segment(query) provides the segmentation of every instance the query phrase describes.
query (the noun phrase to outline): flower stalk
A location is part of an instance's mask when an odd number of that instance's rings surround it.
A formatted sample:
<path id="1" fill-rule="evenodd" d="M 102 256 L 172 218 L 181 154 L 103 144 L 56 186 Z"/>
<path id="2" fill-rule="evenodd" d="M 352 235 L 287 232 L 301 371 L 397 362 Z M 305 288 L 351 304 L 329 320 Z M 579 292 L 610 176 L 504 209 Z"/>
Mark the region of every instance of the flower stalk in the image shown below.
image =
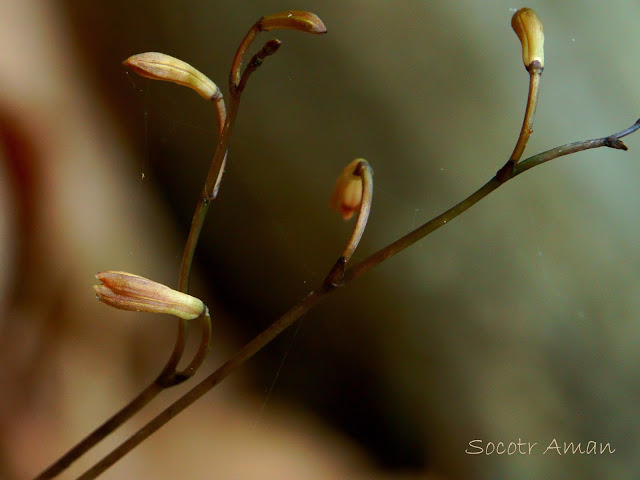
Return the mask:
<path id="1" fill-rule="evenodd" d="M 349 220 L 357 209 L 358 217 L 351 236 L 343 252 L 330 271 L 325 280 L 325 285 L 336 287 L 341 285 L 345 267 L 354 253 L 361 239 L 367 224 L 372 202 L 373 186 L 372 170 L 366 159 L 358 158 L 353 161 L 346 167 L 338 178 L 331 199 L 330 204 L 333 209 L 341 213 L 345 221 Z"/>
<path id="2" fill-rule="evenodd" d="M 103 285 L 96 286 L 96 293 L 103 302 L 120 309 L 174 314 L 179 317 L 179 331 L 173 354 L 160 376 L 131 402 L 71 450 L 37 478 L 52 478 L 143 407 L 161 391 L 190 377 L 204 360 L 211 335 L 211 323 L 206 306 L 199 300 L 187 295 L 189 275 L 195 249 L 210 202 L 217 194 L 226 158 L 228 144 L 238 110 L 241 96 L 249 77 L 280 45 L 279 40 L 271 40 L 250 60 L 242 74 L 241 69 L 248 48 L 260 32 L 278 29 L 292 29 L 310 33 L 324 33 L 326 29 L 320 20 L 310 12 L 289 11 L 263 17 L 254 24 L 241 43 L 232 64 L 229 84 L 230 98 L 228 113 L 220 95 L 197 73 L 164 57 L 159 64 L 129 63 L 151 78 L 171 81 L 193 88 L 203 97 L 214 101 L 218 114 L 220 137 L 204 188 L 194 214 L 182 261 L 178 291 L 135 275 L 119 272 L 101 272 L 98 276 Z M 354 230 L 341 257 L 325 280 L 260 334 L 243 347 L 225 363 L 173 403 L 79 478 L 87 480 L 96 477 L 233 372 L 336 289 L 352 281 L 454 219 L 512 178 L 536 166 L 559 157 L 589 149 L 603 147 L 626 150 L 622 138 L 640 129 L 640 119 L 630 127 L 607 137 L 566 144 L 519 162 L 531 133 L 544 61 L 542 24 L 531 9 L 521 9 L 513 16 L 512 25 L 522 44 L 524 64 L 530 75 L 528 100 L 521 132 L 513 152 L 506 164 L 482 187 L 458 204 L 346 270 L 345 266 L 352 257 L 366 226 L 372 200 L 372 173 L 369 164 L 360 158 L 350 164 L 336 184 L 335 203 L 346 221 L 358 210 L 358 216 Z M 203 330 L 200 348 L 189 366 L 180 373 L 175 370 L 183 352 L 187 322 L 201 318 Z"/>
<path id="3" fill-rule="evenodd" d="M 498 180 L 504 182 L 513 176 L 515 166 L 522 156 L 532 132 L 536 109 L 538 100 L 541 76 L 544 69 L 544 34 L 542 22 L 531 8 L 522 8 L 514 13 L 511 24 L 514 31 L 521 42 L 523 62 L 526 69 L 529 73 L 529 85 L 526 108 L 520 133 L 513 151 L 505 165 L 499 170 L 496 176 Z"/>
<path id="4" fill-rule="evenodd" d="M 89 480 L 94 478 L 112 465 L 176 416 L 217 385 L 308 312 L 325 300 L 337 288 L 324 282 L 318 288 L 312 291 L 262 332 L 233 355 L 229 360 L 142 427 L 133 435 L 81 476 L 78 480 Z M 390 258 L 444 225 L 477 203 L 505 183 L 494 177 L 474 193 L 452 208 L 350 268 L 345 272 L 341 286 L 354 280 L 384 261 Z M 520 163 L 512 178 L 531 168 L 564 155 L 594 148 L 604 147 L 625 150 L 624 144 L 620 139 L 640 129 L 640 118 L 634 125 L 610 136 L 564 145 L 531 157 Z"/>

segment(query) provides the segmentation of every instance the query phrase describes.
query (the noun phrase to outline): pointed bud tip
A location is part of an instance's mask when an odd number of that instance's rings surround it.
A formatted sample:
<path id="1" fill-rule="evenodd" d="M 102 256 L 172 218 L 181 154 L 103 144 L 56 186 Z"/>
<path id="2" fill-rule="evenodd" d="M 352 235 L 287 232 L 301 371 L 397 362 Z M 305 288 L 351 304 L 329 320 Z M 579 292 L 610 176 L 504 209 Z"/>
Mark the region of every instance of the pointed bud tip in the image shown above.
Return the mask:
<path id="1" fill-rule="evenodd" d="M 523 55 L 523 63 L 528 70 L 534 61 L 538 61 L 540 67 L 544 67 L 544 31 L 542 22 L 532 8 L 521 8 L 514 13 L 511 22 L 512 27 L 519 39 L 522 45 Z"/>
<path id="2" fill-rule="evenodd" d="M 320 18 L 316 15 L 307 11 L 290 10 L 268 15 L 262 18 L 260 22 L 260 28 L 264 31 L 268 31 L 280 29 L 291 29 L 303 32 L 315 34 L 322 34 L 327 32 L 326 27 Z"/>

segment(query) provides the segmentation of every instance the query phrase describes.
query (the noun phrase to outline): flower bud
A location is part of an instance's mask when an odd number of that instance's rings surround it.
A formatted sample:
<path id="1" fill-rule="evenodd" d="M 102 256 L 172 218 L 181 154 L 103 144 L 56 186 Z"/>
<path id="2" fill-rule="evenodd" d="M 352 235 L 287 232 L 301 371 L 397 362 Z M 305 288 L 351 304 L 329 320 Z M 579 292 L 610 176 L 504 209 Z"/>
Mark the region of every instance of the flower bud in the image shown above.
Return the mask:
<path id="1" fill-rule="evenodd" d="M 523 55 L 523 60 L 525 68 L 529 69 L 530 65 L 536 60 L 540 63 L 540 67 L 544 67 L 544 51 L 543 47 L 544 41 L 544 34 L 542 22 L 533 10 L 529 8 L 521 8 L 513 15 L 511 23 L 513 29 L 520 40 L 522 45 Z"/>
<path id="2" fill-rule="evenodd" d="M 208 100 L 216 98 L 221 95 L 220 91 L 216 84 L 199 71 L 187 63 L 183 61 L 168 55 L 156 52 L 148 52 L 140 54 L 133 55 L 122 63 L 129 67 L 139 75 L 156 80 L 160 80 L 167 81 L 188 87 L 196 91 L 199 95 Z"/>
<path id="3" fill-rule="evenodd" d="M 340 212 L 345 221 L 349 220 L 360 207 L 362 202 L 363 188 L 363 184 L 362 177 L 354 174 L 357 167 L 364 159 L 359 158 L 352 161 L 342 172 L 336 181 L 334 190 L 330 200 L 330 207 L 334 210 Z"/>
<path id="4" fill-rule="evenodd" d="M 269 31 L 279 29 L 291 29 L 303 32 L 317 34 L 326 33 L 326 27 L 320 18 L 311 12 L 294 10 L 290 10 L 278 13 L 269 15 L 262 18 L 260 22 L 260 28 L 264 31 Z"/>
<path id="5" fill-rule="evenodd" d="M 154 313 L 165 313 L 174 315 L 186 320 L 195 319 L 205 312 L 206 307 L 202 301 L 187 294 L 179 292 L 157 282 L 130 273 L 115 271 L 107 271 L 96 274 L 96 278 L 103 284 L 94 286 L 97 298 L 104 303 L 118 309 L 134 311 L 142 311 Z"/>

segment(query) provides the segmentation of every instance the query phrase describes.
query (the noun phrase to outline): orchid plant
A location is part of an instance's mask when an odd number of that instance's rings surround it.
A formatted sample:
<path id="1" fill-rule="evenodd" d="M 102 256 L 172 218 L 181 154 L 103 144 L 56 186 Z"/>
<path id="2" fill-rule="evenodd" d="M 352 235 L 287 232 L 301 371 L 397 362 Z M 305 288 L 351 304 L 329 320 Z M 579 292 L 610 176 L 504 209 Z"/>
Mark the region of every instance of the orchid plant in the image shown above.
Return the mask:
<path id="1" fill-rule="evenodd" d="M 228 89 L 228 106 L 219 87 L 205 75 L 184 61 L 162 53 L 150 52 L 134 55 L 124 61 L 124 65 L 143 77 L 170 82 L 191 88 L 206 100 L 212 102 L 217 114 L 219 136 L 216 150 L 194 212 L 190 230 L 184 249 L 176 290 L 131 273 L 112 271 L 100 272 L 97 277 L 101 284 L 95 287 L 96 298 L 112 307 L 128 310 L 171 314 L 179 318 L 175 344 L 166 364 L 154 381 L 140 392 L 132 401 L 76 445 L 37 477 L 41 479 L 53 478 L 131 417 L 140 411 L 155 397 L 167 389 L 189 380 L 202 365 L 211 344 L 212 333 L 210 313 L 201 300 L 188 295 L 190 273 L 195 251 L 209 206 L 216 199 L 227 160 L 228 148 L 243 93 L 251 76 L 269 56 L 274 55 L 282 45 L 278 39 L 269 40 L 247 62 L 247 52 L 261 32 L 288 29 L 314 34 L 326 34 L 325 25 L 319 17 L 310 12 L 291 10 L 265 16 L 256 21 L 241 42 L 232 61 Z M 512 26 L 522 45 L 522 59 L 529 76 L 528 98 L 521 130 L 512 153 L 506 162 L 489 181 L 461 202 L 354 265 L 350 262 L 365 229 L 372 202 L 373 181 L 371 165 L 361 157 L 349 163 L 337 179 L 330 204 L 347 221 L 357 215 L 352 235 L 324 280 L 261 333 L 239 350 L 226 362 L 144 426 L 136 433 L 82 475 L 82 479 L 95 478 L 178 414 L 226 378 L 270 342 L 335 291 L 449 222 L 505 183 L 532 168 L 559 157 L 602 146 L 626 151 L 622 138 L 640 129 L 640 120 L 629 127 L 611 135 L 562 145 L 520 161 L 532 131 L 541 78 L 544 68 L 544 35 L 542 23 L 534 11 L 523 7 L 513 15 Z M 176 369 L 185 351 L 187 329 L 191 322 L 200 322 L 201 338 L 198 350 L 185 370 Z"/>

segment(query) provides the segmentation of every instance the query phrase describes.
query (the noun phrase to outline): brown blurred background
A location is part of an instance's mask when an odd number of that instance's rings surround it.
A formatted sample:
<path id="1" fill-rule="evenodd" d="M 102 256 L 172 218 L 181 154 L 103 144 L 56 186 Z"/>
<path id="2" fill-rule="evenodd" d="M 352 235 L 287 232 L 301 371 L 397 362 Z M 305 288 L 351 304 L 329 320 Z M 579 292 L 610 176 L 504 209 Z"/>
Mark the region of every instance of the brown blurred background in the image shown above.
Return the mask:
<path id="1" fill-rule="evenodd" d="M 182 245 L 217 138 L 213 108 L 186 89 L 140 78 L 119 65 L 128 55 L 157 50 L 192 63 L 226 90 L 228 67 L 240 39 L 259 16 L 291 8 L 312 10 L 325 21 L 329 34 L 319 37 L 279 31 L 283 46 L 252 78 L 243 99 L 220 196 L 212 206 L 197 253 L 193 290 L 214 312 L 215 343 L 201 374 L 209 372 L 323 279 L 351 231 L 327 205 L 336 175 L 356 156 L 366 157 L 375 169 L 374 205 L 368 228 L 355 260 L 361 259 L 460 200 L 491 177 L 512 151 L 526 102 L 527 76 L 509 19 L 518 5 L 509 2 L 255 1 L 165 1 L 57 2 L 4 0 L 0 5 L 0 361 L 0 479 L 28 478 L 39 472 L 125 403 L 160 371 L 171 349 L 175 326 L 171 319 L 111 310 L 93 299 L 94 272 L 107 269 L 126 270 L 175 286 Z M 637 249 L 640 239 L 638 137 L 630 137 L 627 152 L 600 149 L 557 160 L 515 179 L 454 222 L 333 296 L 234 375 L 109 470 L 103 478 L 442 478 L 446 479 L 635 478 L 640 474 L 639 362 L 640 275 Z M 628 2 L 532 2 L 546 31 L 546 62 L 535 130 L 525 156 L 571 141 L 611 134 L 640 117 L 638 6 Z M 157 399 L 147 411 L 62 476 L 74 478 L 186 389 L 187 384 Z M 538 442 L 532 455 L 465 455 L 473 440 Z M 559 455 L 541 452 L 555 438 L 559 442 L 610 442 L 614 455 Z"/>

